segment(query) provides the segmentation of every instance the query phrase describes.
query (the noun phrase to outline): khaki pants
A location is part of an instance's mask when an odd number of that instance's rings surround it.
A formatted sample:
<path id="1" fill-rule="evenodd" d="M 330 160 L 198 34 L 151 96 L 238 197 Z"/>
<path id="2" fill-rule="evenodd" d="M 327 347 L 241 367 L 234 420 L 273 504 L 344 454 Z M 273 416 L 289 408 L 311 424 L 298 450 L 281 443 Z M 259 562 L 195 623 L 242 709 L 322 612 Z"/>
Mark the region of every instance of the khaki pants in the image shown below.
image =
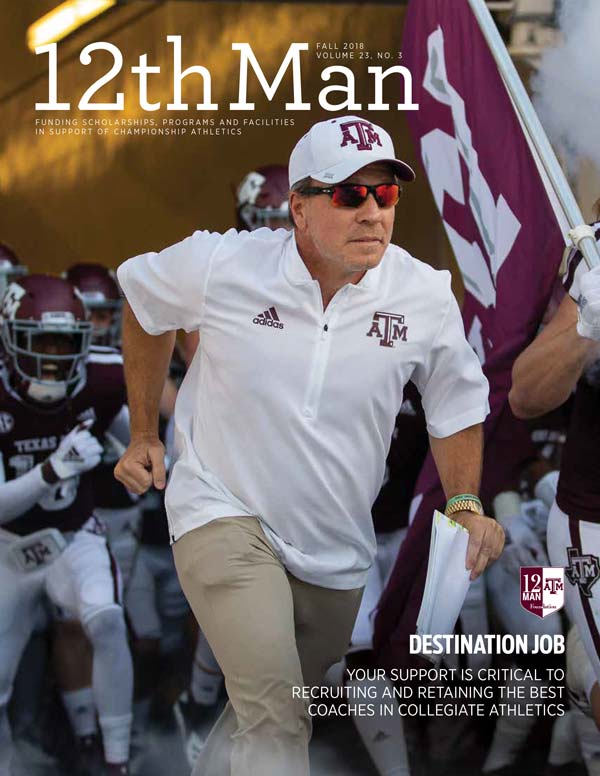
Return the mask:
<path id="1" fill-rule="evenodd" d="M 293 697 L 292 687 L 319 685 L 327 669 L 341 658 L 347 649 L 363 589 L 333 590 L 305 583 L 288 574 L 274 552 L 255 517 L 232 517 L 217 519 L 186 534 L 174 544 L 173 551 L 180 582 L 197 619 L 223 671 L 230 700 L 209 736 L 193 772 L 194 776 L 309 776 L 308 746 L 311 724 L 306 701 Z"/>

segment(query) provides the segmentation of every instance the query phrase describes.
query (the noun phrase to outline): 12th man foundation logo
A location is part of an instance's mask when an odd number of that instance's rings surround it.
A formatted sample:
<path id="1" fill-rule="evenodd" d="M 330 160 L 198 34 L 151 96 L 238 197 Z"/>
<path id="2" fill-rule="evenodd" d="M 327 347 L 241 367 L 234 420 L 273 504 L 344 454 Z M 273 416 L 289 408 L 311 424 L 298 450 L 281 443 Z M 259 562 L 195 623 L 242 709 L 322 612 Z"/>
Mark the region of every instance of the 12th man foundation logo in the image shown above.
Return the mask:
<path id="1" fill-rule="evenodd" d="M 564 567 L 521 567 L 520 572 L 521 606 L 538 617 L 543 618 L 561 609 L 564 604 Z"/>
<path id="2" fill-rule="evenodd" d="M 389 347 L 394 347 L 394 341 L 407 341 L 407 327 L 404 323 L 404 316 L 399 314 L 395 314 L 378 311 L 374 313 L 371 327 L 365 336 L 372 337 L 378 337 L 380 346 Z"/>
<path id="3" fill-rule="evenodd" d="M 343 122 L 339 125 L 342 132 L 342 142 L 340 147 L 344 147 L 350 143 L 356 146 L 355 150 L 371 150 L 374 144 L 382 146 L 378 133 L 373 129 L 373 125 L 366 121 L 362 120 Z"/>

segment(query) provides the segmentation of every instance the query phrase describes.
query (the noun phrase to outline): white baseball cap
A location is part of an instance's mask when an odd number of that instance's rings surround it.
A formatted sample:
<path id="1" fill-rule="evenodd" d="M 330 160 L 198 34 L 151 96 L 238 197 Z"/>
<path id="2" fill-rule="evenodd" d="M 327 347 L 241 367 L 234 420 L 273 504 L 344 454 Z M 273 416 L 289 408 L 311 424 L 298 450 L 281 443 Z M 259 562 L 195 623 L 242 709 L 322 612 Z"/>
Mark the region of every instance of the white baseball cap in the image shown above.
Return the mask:
<path id="1" fill-rule="evenodd" d="M 314 124 L 308 132 L 298 141 L 291 154 L 289 161 L 289 183 L 290 187 L 307 177 L 326 183 L 338 183 L 344 180 L 360 169 L 375 162 L 387 162 L 392 166 L 400 179 L 409 182 L 415 180 L 415 174 L 412 168 L 404 162 L 395 158 L 395 153 L 391 137 L 384 129 L 360 117 L 352 115 L 330 119 Z"/>

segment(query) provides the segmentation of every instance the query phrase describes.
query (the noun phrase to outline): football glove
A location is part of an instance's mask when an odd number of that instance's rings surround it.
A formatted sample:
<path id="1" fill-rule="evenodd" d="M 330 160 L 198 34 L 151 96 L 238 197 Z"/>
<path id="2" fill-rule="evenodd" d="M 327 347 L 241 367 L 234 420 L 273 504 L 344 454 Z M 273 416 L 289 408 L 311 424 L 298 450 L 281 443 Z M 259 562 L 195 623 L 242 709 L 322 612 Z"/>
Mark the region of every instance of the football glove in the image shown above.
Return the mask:
<path id="1" fill-rule="evenodd" d="M 90 470 L 99 464 L 103 450 L 101 444 L 88 430 L 92 423 L 87 421 L 73 428 L 61 441 L 56 451 L 49 456 L 48 460 L 57 477 L 61 479 L 67 479 Z"/>
<path id="2" fill-rule="evenodd" d="M 581 279 L 580 288 L 580 294 L 577 301 L 578 313 L 577 331 L 580 336 L 596 341 L 600 341 L 600 265 L 588 271 Z"/>

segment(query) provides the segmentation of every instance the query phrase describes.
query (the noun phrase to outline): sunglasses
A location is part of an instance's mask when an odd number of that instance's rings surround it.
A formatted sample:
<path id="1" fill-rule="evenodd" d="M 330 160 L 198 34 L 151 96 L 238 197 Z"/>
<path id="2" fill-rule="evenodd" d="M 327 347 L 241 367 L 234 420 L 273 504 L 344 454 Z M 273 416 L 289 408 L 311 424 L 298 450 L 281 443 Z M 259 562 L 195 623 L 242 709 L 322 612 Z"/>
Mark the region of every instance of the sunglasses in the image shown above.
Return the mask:
<path id="1" fill-rule="evenodd" d="M 371 193 L 380 208 L 388 208 L 394 206 L 398 203 L 402 190 L 397 183 L 387 183 L 375 185 L 349 184 L 338 184 L 328 187 L 307 187 L 302 189 L 300 193 L 309 196 L 324 194 L 328 195 L 335 207 L 342 207 L 359 208 L 367 199 Z"/>

